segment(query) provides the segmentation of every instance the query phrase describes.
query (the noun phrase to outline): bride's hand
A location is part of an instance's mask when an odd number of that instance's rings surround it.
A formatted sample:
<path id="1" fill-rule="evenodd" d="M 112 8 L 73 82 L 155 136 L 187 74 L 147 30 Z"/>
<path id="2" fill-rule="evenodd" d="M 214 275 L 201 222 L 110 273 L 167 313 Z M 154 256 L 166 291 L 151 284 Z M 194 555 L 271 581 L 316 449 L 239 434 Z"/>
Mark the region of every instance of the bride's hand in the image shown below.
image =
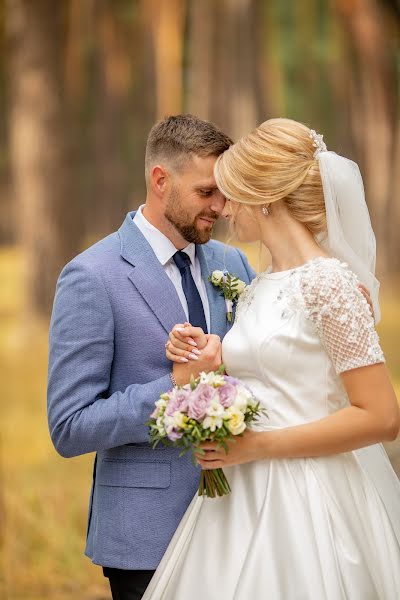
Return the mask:
<path id="1" fill-rule="evenodd" d="M 177 324 L 170 333 L 168 342 L 166 344 L 166 357 L 173 362 L 182 363 L 191 360 L 198 360 L 198 358 L 201 354 L 201 350 L 207 345 L 208 337 L 200 327 L 192 327 L 190 323 L 186 322 L 183 324 Z"/>
<path id="2" fill-rule="evenodd" d="M 265 457 L 262 452 L 263 446 L 262 442 L 267 432 L 260 432 L 246 429 L 241 435 L 237 436 L 231 441 L 227 440 L 228 448 L 228 452 L 220 445 L 216 442 L 205 442 L 199 445 L 203 453 L 195 453 L 197 461 L 203 470 L 222 468 L 244 463 L 255 461 Z"/>

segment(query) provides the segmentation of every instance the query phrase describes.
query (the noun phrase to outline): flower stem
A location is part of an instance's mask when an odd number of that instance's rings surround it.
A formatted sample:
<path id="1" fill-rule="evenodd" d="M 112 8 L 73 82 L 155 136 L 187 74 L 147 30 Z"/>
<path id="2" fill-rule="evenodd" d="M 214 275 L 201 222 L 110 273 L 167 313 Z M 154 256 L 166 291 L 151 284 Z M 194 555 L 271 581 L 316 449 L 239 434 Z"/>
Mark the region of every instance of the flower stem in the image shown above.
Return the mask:
<path id="1" fill-rule="evenodd" d="M 222 469 L 216 469 L 212 470 L 208 470 L 202 471 L 198 491 L 198 496 L 205 496 L 210 498 L 214 498 L 217 496 L 223 496 L 230 493 L 231 489 L 224 473 Z"/>

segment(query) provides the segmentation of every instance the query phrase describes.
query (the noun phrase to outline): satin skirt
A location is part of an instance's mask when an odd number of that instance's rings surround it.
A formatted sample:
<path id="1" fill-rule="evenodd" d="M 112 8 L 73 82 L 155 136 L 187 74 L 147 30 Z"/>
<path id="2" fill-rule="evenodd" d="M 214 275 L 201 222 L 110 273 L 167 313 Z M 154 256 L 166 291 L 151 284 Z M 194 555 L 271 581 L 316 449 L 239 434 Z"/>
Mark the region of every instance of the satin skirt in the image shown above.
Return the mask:
<path id="1" fill-rule="evenodd" d="M 143 600 L 396 600 L 400 597 L 400 542 L 386 505 L 355 451 L 334 456 L 308 459 L 272 459 L 225 469 L 232 491 L 231 495 L 218 499 L 194 498 L 149 586 Z M 393 471 L 394 485 L 400 486 Z"/>

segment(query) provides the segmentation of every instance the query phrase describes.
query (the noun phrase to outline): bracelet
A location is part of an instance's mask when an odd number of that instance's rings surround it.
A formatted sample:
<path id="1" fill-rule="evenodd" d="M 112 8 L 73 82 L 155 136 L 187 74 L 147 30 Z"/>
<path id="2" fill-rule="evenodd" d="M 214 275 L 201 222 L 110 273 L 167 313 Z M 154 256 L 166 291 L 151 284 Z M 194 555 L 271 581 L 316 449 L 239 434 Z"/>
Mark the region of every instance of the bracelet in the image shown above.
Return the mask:
<path id="1" fill-rule="evenodd" d="M 173 373 L 172 370 L 169 374 L 173 387 L 177 387 L 177 383 Z"/>

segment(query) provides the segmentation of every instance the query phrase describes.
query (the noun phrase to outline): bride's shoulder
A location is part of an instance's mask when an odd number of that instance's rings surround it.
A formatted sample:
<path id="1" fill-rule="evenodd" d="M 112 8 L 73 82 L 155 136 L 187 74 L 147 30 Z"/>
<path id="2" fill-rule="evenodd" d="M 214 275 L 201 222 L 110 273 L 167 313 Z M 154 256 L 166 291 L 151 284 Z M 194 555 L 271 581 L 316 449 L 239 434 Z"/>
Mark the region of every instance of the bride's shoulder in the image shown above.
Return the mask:
<path id="1" fill-rule="evenodd" d="M 306 316 L 318 324 L 329 321 L 333 324 L 340 325 L 347 323 L 352 329 L 356 329 L 356 321 L 363 321 L 373 328 L 374 322 L 371 310 L 366 299 L 358 286 L 359 282 L 357 277 L 347 264 L 335 258 L 328 258 L 320 257 L 309 262 L 298 272 L 298 276 L 294 282 L 293 302 L 304 309 Z"/>
<path id="2" fill-rule="evenodd" d="M 298 283 L 301 289 L 302 293 L 310 297 L 309 299 L 315 300 L 315 297 L 328 296 L 346 295 L 357 287 L 358 280 L 355 274 L 350 269 L 347 264 L 335 258 L 323 257 L 317 257 L 306 264 L 299 271 Z"/>
<path id="3" fill-rule="evenodd" d="M 347 370 L 385 361 L 379 343 L 379 339 L 374 327 L 374 319 L 367 301 L 358 286 L 358 280 L 347 264 L 333 258 L 318 258 L 305 265 L 303 269 L 299 270 L 293 301 L 297 307 L 302 308 L 306 317 L 314 323 L 318 334 L 331 357 L 337 373 L 341 373 Z"/>
<path id="4" fill-rule="evenodd" d="M 332 317 L 344 319 L 344 313 L 348 314 L 362 311 L 369 314 L 368 303 L 359 289 L 357 276 L 350 269 L 347 264 L 335 258 L 319 257 L 308 262 L 297 270 L 288 291 L 290 302 L 293 306 L 301 307 L 305 310 L 306 316 L 315 321 Z"/>

